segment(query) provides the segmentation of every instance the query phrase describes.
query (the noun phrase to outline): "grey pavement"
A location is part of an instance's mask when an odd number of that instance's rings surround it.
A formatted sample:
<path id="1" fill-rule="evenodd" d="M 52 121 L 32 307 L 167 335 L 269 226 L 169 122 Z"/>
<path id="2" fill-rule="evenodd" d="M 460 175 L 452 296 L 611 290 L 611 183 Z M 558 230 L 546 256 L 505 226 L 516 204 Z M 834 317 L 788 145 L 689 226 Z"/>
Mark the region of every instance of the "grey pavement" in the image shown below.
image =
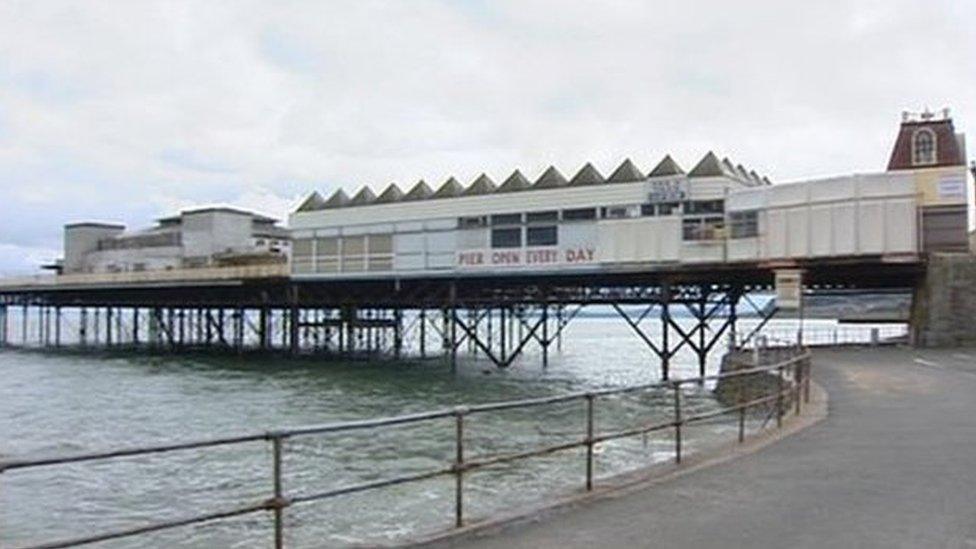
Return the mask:
<path id="1" fill-rule="evenodd" d="M 815 378 L 829 393 L 829 415 L 824 421 L 752 454 L 614 498 L 594 501 L 544 516 L 538 521 L 511 525 L 487 537 L 454 540 L 451 546 L 476 548 L 669 547 L 696 548 L 914 548 L 945 547 L 976 548 L 976 350 L 921 351 L 887 348 L 877 349 L 815 351 Z"/>

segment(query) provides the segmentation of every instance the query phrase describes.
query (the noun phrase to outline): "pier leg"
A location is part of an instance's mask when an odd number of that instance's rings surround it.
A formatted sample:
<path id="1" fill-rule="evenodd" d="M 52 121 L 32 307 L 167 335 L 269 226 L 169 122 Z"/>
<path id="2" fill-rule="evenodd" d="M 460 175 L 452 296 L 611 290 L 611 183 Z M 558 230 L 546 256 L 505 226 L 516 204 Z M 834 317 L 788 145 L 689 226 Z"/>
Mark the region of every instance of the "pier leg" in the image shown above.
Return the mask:
<path id="1" fill-rule="evenodd" d="M 452 372 L 456 372 L 457 368 L 457 324 L 458 320 L 457 315 L 457 291 L 456 284 L 453 280 L 450 285 L 449 294 L 450 320 L 449 332 L 450 344 L 450 363 Z"/>
<path id="2" fill-rule="evenodd" d="M 106 307 L 105 312 L 105 345 L 108 347 L 113 344 L 113 313 L 111 307 Z"/>
<path id="3" fill-rule="evenodd" d="M 259 331 L 260 347 L 262 351 L 267 351 L 270 347 L 270 339 L 268 331 L 269 313 L 267 306 L 265 305 L 260 308 L 258 329 Z"/>
<path id="4" fill-rule="evenodd" d="M 670 296 L 671 292 L 669 284 L 666 283 L 661 286 L 661 311 L 662 337 L 661 360 L 661 374 L 663 380 L 668 380 L 670 375 L 670 360 L 672 353 L 669 340 L 670 327 L 671 323 L 670 314 Z"/>
<path id="5" fill-rule="evenodd" d="M 394 309 L 394 356 L 398 361 L 401 357 L 403 340 L 402 339 L 402 325 L 403 321 L 401 309 Z"/>
<path id="6" fill-rule="evenodd" d="M 28 329 L 29 325 L 28 323 L 29 313 L 29 306 L 25 303 L 22 307 L 22 317 L 21 338 L 21 342 L 23 346 L 27 346 L 29 343 L 29 333 Z"/>
<path id="7" fill-rule="evenodd" d="M 60 306 L 55 306 L 55 320 L 54 337 L 54 341 L 55 347 L 61 347 L 61 325 L 62 315 Z"/>
<path id="8" fill-rule="evenodd" d="M 291 354 L 294 355 L 298 353 L 300 345 L 299 338 L 300 334 L 299 330 L 300 324 L 298 301 L 298 290 L 297 286 L 291 286 L 291 305 L 289 319 L 289 349 Z"/>
<path id="9" fill-rule="evenodd" d="M 419 312 L 419 350 L 421 358 L 426 358 L 426 327 L 427 321 L 426 312 L 426 308 L 421 308 Z"/>
<path id="10" fill-rule="evenodd" d="M 140 343 L 140 312 L 139 307 L 133 307 L 132 314 L 132 343 L 134 347 L 138 347 Z"/>
<path id="11" fill-rule="evenodd" d="M 79 334 L 78 332 L 79 343 L 82 347 L 87 345 L 87 335 L 88 315 L 88 311 L 86 307 L 82 307 L 79 312 Z"/>
<path id="12" fill-rule="evenodd" d="M 547 368 L 548 364 L 548 347 L 550 342 L 549 337 L 549 329 L 548 308 L 549 310 L 548 301 L 543 305 L 542 314 L 542 338 L 541 342 L 542 350 L 542 364 L 543 368 Z"/>
<path id="13" fill-rule="evenodd" d="M 698 333 L 699 339 L 697 352 L 699 365 L 699 377 L 704 377 L 706 373 L 706 366 L 708 349 L 706 343 L 706 330 L 708 323 L 706 307 L 707 307 L 708 289 L 702 288 L 699 301 L 698 318 Z"/>
<path id="14" fill-rule="evenodd" d="M 6 346 L 7 340 L 7 306 L 4 304 L 0 304 L 0 347 Z"/>

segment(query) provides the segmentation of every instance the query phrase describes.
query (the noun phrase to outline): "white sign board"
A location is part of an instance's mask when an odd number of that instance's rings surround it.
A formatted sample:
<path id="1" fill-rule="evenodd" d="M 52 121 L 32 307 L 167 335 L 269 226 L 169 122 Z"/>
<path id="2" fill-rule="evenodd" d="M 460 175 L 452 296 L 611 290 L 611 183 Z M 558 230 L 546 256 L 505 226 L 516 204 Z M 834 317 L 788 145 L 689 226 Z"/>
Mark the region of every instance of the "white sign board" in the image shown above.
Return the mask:
<path id="1" fill-rule="evenodd" d="M 965 198 L 966 194 L 965 182 L 965 178 L 955 177 L 943 177 L 938 182 L 938 196 L 940 199 L 959 198 Z"/>
<path id="2" fill-rule="evenodd" d="M 775 271 L 775 286 L 777 307 L 781 310 L 788 311 L 800 310 L 802 303 L 802 270 L 791 269 L 789 270 L 779 270 Z"/>

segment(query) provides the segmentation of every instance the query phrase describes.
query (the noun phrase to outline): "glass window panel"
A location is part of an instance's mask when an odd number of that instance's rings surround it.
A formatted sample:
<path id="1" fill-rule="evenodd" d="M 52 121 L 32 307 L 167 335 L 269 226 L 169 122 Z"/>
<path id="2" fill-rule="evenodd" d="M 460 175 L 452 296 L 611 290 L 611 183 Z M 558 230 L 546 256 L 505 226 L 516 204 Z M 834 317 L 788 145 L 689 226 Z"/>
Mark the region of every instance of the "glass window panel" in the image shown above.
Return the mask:
<path id="1" fill-rule="evenodd" d="M 323 238 L 318 238 L 316 244 L 316 252 L 318 256 L 331 256 L 338 255 L 339 251 L 339 239 L 336 237 L 327 237 Z"/>
<path id="2" fill-rule="evenodd" d="M 493 229 L 491 233 L 491 242 L 492 248 L 508 248 L 521 247 L 522 243 L 521 234 L 521 228 L 506 228 L 504 229 Z"/>
<path id="3" fill-rule="evenodd" d="M 546 226 L 542 227 L 528 227 L 526 237 L 528 246 L 552 246 L 557 245 L 558 237 L 557 226 Z"/>

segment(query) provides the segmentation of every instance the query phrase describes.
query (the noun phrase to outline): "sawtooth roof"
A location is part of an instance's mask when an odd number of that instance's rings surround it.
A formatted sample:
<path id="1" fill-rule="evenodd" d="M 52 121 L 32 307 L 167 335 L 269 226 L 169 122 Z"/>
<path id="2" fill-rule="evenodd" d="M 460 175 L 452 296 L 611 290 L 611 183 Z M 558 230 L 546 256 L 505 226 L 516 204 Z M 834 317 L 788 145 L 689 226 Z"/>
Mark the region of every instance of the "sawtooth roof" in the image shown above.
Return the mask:
<path id="1" fill-rule="evenodd" d="M 363 186 L 351 199 L 341 188 L 324 201 L 317 191 L 309 195 L 295 212 L 306 212 L 323 209 L 469 196 L 482 196 L 497 193 L 507 193 L 581 186 L 642 181 L 649 178 L 681 176 L 685 174 L 688 178 L 723 177 L 735 180 L 747 186 L 771 185 L 770 179 L 740 165 L 733 164 L 728 158 L 721 159 L 710 150 L 686 173 L 670 155 L 666 155 L 645 175 L 631 159 L 625 159 L 607 178 L 591 163 L 587 161 L 569 181 L 555 166 L 548 166 L 533 183 L 517 168 L 499 186 L 484 172 L 467 186 L 462 186 L 455 177 L 450 177 L 434 191 L 423 179 L 405 192 L 395 183 L 388 185 L 378 197 L 368 186 Z"/>

